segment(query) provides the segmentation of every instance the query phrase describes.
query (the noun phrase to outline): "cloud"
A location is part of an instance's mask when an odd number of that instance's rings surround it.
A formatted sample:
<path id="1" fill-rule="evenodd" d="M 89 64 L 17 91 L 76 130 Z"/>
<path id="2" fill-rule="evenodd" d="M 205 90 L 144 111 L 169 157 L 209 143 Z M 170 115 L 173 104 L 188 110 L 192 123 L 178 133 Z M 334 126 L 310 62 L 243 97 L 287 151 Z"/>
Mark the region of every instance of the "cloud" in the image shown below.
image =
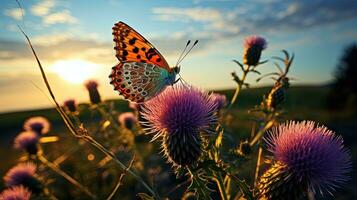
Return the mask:
<path id="1" fill-rule="evenodd" d="M 37 16 L 44 16 L 48 14 L 49 14 L 50 9 L 54 7 L 55 6 L 55 2 L 52 0 L 45 0 L 38 2 L 38 3 L 31 7 L 31 13 Z"/>
<path id="2" fill-rule="evenodd" d="M 25 10 L 24 10 L 20 8 L 12 8 L 14 9 L 9 9 L 5 10 L 4 14 L 7 16 L 8 16 L 14 19 L 19 21 L 20 20 L 21 20 L 23 15 L 25 15 Z"/>
<path id="3" fill-rule="evenodd" d="M 152 11 L 156 16 L 158 20 L 165 21 L 175 21 L 179 20 L 184 21 L 188 21 L 209 22 L 220 20 L 221 20 L 222 16 L 220 12 L 218 10 L 211 8 L 204 8 L 200 7 L 192 8 L 181 8 L 169 7 L 166 7 L 162 8 L 153 8 Z"/>
<path id="4" fill-rule="evenodd" d="M 32 40 L 33 44 L 44 46 L 49 46 L 58 44 L 70 39 L 72 36 L 72 34 L 68 33 L 57 33 L 53 34 L 41 35 L 33 37 Z"/>
<path id="5" fill-rule="evenodd" d="M 298 1 L 294 2 L 277 0 L 267 2 L 261 1 L 256 1 L 256 4 L 241 4 L 235 7 L 225 8 L 196 7 L 192 8 L 176 7 L 160 7 L 152 9 L 155 20 L 164 21 L 178 21 L 189 24 L 196 23 L 195 26 L 203 26 L 203 30 L 209 30 L 211 34 L 221 37 L 226 37 L 235 36 L 238 34 L 249 34 L 258 32 L 267 33 L 278 33 L 282 30 L 291 31 L 302 31 L 313 27 L 326 25 L 357 18 L 357 2 L 346 0 L 335 1 L 331 0 L 307 1 Z M 196 32 L 203 31 L 200 27 Z"/>
<path id="6" fill-rule="evenodd" d="M 58 23 L 67 24 L 74 24 L 78 22 L 77 18 L 73 17 L 70 12 L 69 10 L 63 10 L 63 11 L 50 14 L 43 17 L 43 22 L 45 25 L 60 24 Z"/>

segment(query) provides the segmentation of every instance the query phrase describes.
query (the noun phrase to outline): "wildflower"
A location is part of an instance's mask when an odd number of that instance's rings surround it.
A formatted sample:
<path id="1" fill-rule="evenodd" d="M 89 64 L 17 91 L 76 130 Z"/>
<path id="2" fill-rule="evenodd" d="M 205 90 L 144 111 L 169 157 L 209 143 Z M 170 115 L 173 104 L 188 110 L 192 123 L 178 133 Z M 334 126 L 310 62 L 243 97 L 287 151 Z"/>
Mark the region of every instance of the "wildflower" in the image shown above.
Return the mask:
<path id="1" fill-rule="evenodd" d="M 39 116 L 35 117 L 32 117 L 28 119 L 24 122 L 24 129 L 27 131 L 33 131 L 39 135 L 43 134 L 47 134 L 48 133 L 50 129 L 50 125 L 49 121 L 46 118 Z"/>
<path id="2" fill-rule="evenodd" d="M 21 133 L 15 138 L 14 143 L 14 147 L 18 149 L 21 149 L 25 150 L 30 154 L 36 154 L 37 152 L 37 146 L 39 139 L 39 138 L 38 134 L 32 131 L 26 131 Z"/>
<path id="3" fill-rule="evenodd" d="M 225 107 L 227 105 L 227 101 L 226 96 L 218 93 L 213 93 L 212 95 L 213 101 L 215 101 L 217 105 L 217 109 L 221 109 Z"/>
<path id="4" fill-rule="evenodd" d="M 279 184 L 271 185 L 271 188 L 276 188 L 283 181 L 286 192 L 293 194 L 297 193 L 306 192 L 310 190 L 314 192 L 318 191 L 322 194 L 325 192 L 331 193 L 335 188 L 340 186 L 349 179 L 347 175 L 351 170 L 351 160 L 350 155 L 344 146 L 342 137 L 336 135 L 325 127 L 316 125 L 315 123 L 310 121 L 298 122 L 293 121 L 282 125 L 271 132 L 268 136 L 264 138 L 268 146 L 268 150 L 273 153 L 274 159 L 278 164 L 274 165 L 280 169 L 273 171 L 279 174 L 275 176 L 264 176 L 266 180 L 261 180 L 261 185 L 273 184 L 276 176 L 285 177 L 278 180 Z M 260 191 L 265 195 L 271 195 L 272 189 Z M 281 194 L 283 191 L 276 191 Z M 291 187 L 286 185 L 291 183 Z M 294 186 L 301 185 L 298 187 Z"/>
<path id="5" fill-rule="evenodd" d="M 30 162 L 25 162 L 27 163 L 20 163 L 13 167 L 7 172 L 3 178 L 5 182 L 5 184 L 9 187 L 15 186 L 22 185 L 30 189 L 32 192 L 36 193 L 40 192 L 42 187 L 40 182 L 39 181 L 36 177 L 36 166 L 34 163 Z"/>
<path id="6" fill-rule="evenodd" d="M 19 186 L 15 186 L 7 189 L 3 191 L 0 195 L 0 200 L 30 200 L 31 194 L 31 192 L 25 187 L 21 185 Z"/>
<path id="7" fill-rule="evenodd" d="M 93 104 L 97 104 L 101 102 L 101 97 L 99 93 L 97 88 L 98 86 L 98 85 L 97 81 L 93 80 L 90 80 L 85 83 L 85 87 L 86 87 L 89 93 L 91 103 Z"/>
<path id="8" fill-rule="evenodd" d="M 163 141 L 162 145 L 165 154 L 168 158 L 169 162 L 172 162 L 177 165 L 189 165 L 197 161 L 201 153 L 201 137 L 200 133 L 213 133 L 210 129 L 211 127 L 217 120 L 216 111 L 217 113 L 217 106 L 216 102 L 212 100 L 212 96 L 200 90 L 190 87 L 179 85 L 173 87 L 169 87 L 157 96 L 149 101 L 144 103 L 142 114 L 147 121 L 148 131 L 155 134 L 153 141 L 161 136 Z"/>
<path id="9" fill-rule="evenodd" d="M 123 126 L 128 129 L 132 129 L 134 125 L 137 121 L 137 119 L 133 113 L 131 112 L 127 112 L 120 114 L 118 118 L 119 123 Z"/>
<path id="10" fill-rule="evenodd" d="M 261 37 L 253 35 L 246 38 L 244 42 L 244 48 L 243 59 L 243 63 L 247 65 L 254 66 L 258 65 L 261 55 L 262 50 L 266 49 L 267 45 L 267 43 L 265 39 Z"/>
<path id="11" fill-rule="evenodd" d="M 68 111 L 72 113 L 73 113 L 77 112 L 77 105 L 75 100 L 73 99 L 69 99 L 65 101 L 64 102 L 64 106 L 66 109 Z"/>

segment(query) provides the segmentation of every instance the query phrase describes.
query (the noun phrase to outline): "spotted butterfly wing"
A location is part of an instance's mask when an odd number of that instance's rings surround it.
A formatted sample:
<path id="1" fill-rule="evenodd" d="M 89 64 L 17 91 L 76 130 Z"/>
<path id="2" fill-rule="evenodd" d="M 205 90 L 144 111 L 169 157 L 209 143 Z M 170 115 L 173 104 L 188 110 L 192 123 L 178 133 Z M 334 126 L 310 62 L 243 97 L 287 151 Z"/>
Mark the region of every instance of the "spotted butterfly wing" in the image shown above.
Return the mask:
<path id="1" fill-rule="evenodd" d="M 156 65 L 160 67 L 164 68 L 169 71 L 171 70 L 167 62 L 157 49 L 153 45 L 137 32 L 132 28 L 128 25 L 122 22 L 119 22 L 114 25 L 113 29 L 113 33 L 115 45 L 114 49 L 116 50 L 116 57 L 122 62 L 130 62 L 128 61 L 147 63 Z"/>
<path id="2" fill-rule="evenodd" d="M 126 99 L 137 102 L 141 102 L 146 101 L 155 96 L 164 89 L 164 88 L 175 80 L 175 76 L 170 76 L 168 71 L 155 65 L 146 63 L 138 62 L 126 62 L 124 63 L 120 63 L 113 67 L 113 71 L 111 75 L 111 82 L 114 86 L 114 89 L 119 91 Z"/>
<path id="3" fill-rule="evenodd" d="M 160 92 L 168 85 L 173 84 L 175 80 L 176 74 L 169 66 L 164 58 L 155 47 L 142 36 L 129 26 L 122 22 L 114 24 L 113 31 L 114 40 L 115 44 L 116 56 L 119 59 L 120 63 L 113 67 L 112 73 L 109 77 L 111 78 L 111 83 L 117 91 L 127 99 L 137 102 L 143 102 L 155 96 Z"/>

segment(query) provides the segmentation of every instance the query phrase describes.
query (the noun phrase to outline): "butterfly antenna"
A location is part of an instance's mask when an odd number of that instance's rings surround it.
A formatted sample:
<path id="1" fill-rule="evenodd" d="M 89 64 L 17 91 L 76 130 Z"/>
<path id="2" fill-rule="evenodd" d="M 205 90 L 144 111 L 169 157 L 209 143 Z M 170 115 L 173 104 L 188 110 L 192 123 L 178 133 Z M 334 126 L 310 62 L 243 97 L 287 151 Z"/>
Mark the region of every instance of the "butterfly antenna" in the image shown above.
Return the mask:
<path id="1" fill-rule="evenodd" d="M 178 61 L 177 65 L 182 62 L 182 61 L 189 53 L 198 42 L 198 40 L 196 40 L 189 50 L 188 50 L 182 58 Z"/>
<path id="2" fill-rule="evenodd" d="M 184 84 L 188 84 L 187 81 L 184 80 L 180 74 L 179 72 L 178 74 L 180 78 L 180 81 Z"/>
<path id="3" fill-rule="evenodd" d="M 189 39 L 184 49 L 178 59 L 175 66 L 177 66 L 180 60 L 187 48 L 191 42 Z"/>

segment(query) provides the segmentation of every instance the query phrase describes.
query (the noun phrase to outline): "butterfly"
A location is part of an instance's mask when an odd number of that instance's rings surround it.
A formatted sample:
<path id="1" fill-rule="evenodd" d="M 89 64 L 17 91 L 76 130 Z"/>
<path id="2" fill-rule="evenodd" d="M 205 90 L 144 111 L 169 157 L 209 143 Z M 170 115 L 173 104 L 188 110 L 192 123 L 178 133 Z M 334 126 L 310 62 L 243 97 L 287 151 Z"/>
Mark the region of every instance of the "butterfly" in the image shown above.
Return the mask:
<path id="1" fill-rule="evenodd" d="M 172 85 L 177 82 L 176 76 L 180 71 L 180 67 L 178 67 L 178 62 L 175 67 L 171 68 L 170 67 L 165 59 L 153 45 L 141 35 L 128 25 L 123 22 L 117 22 L 112 29 L 115 43 L 116 56 L 120 62 L 112 68 L 112 71 L 109 77 L 111 79 L 110 83 L 114 86 L 114 90 L 116 90 L 127 99 L 139 103 L 149 100 L 164 90 L 167 86 Z M 185 50 L 189 43 L 185 46 Z"/>

